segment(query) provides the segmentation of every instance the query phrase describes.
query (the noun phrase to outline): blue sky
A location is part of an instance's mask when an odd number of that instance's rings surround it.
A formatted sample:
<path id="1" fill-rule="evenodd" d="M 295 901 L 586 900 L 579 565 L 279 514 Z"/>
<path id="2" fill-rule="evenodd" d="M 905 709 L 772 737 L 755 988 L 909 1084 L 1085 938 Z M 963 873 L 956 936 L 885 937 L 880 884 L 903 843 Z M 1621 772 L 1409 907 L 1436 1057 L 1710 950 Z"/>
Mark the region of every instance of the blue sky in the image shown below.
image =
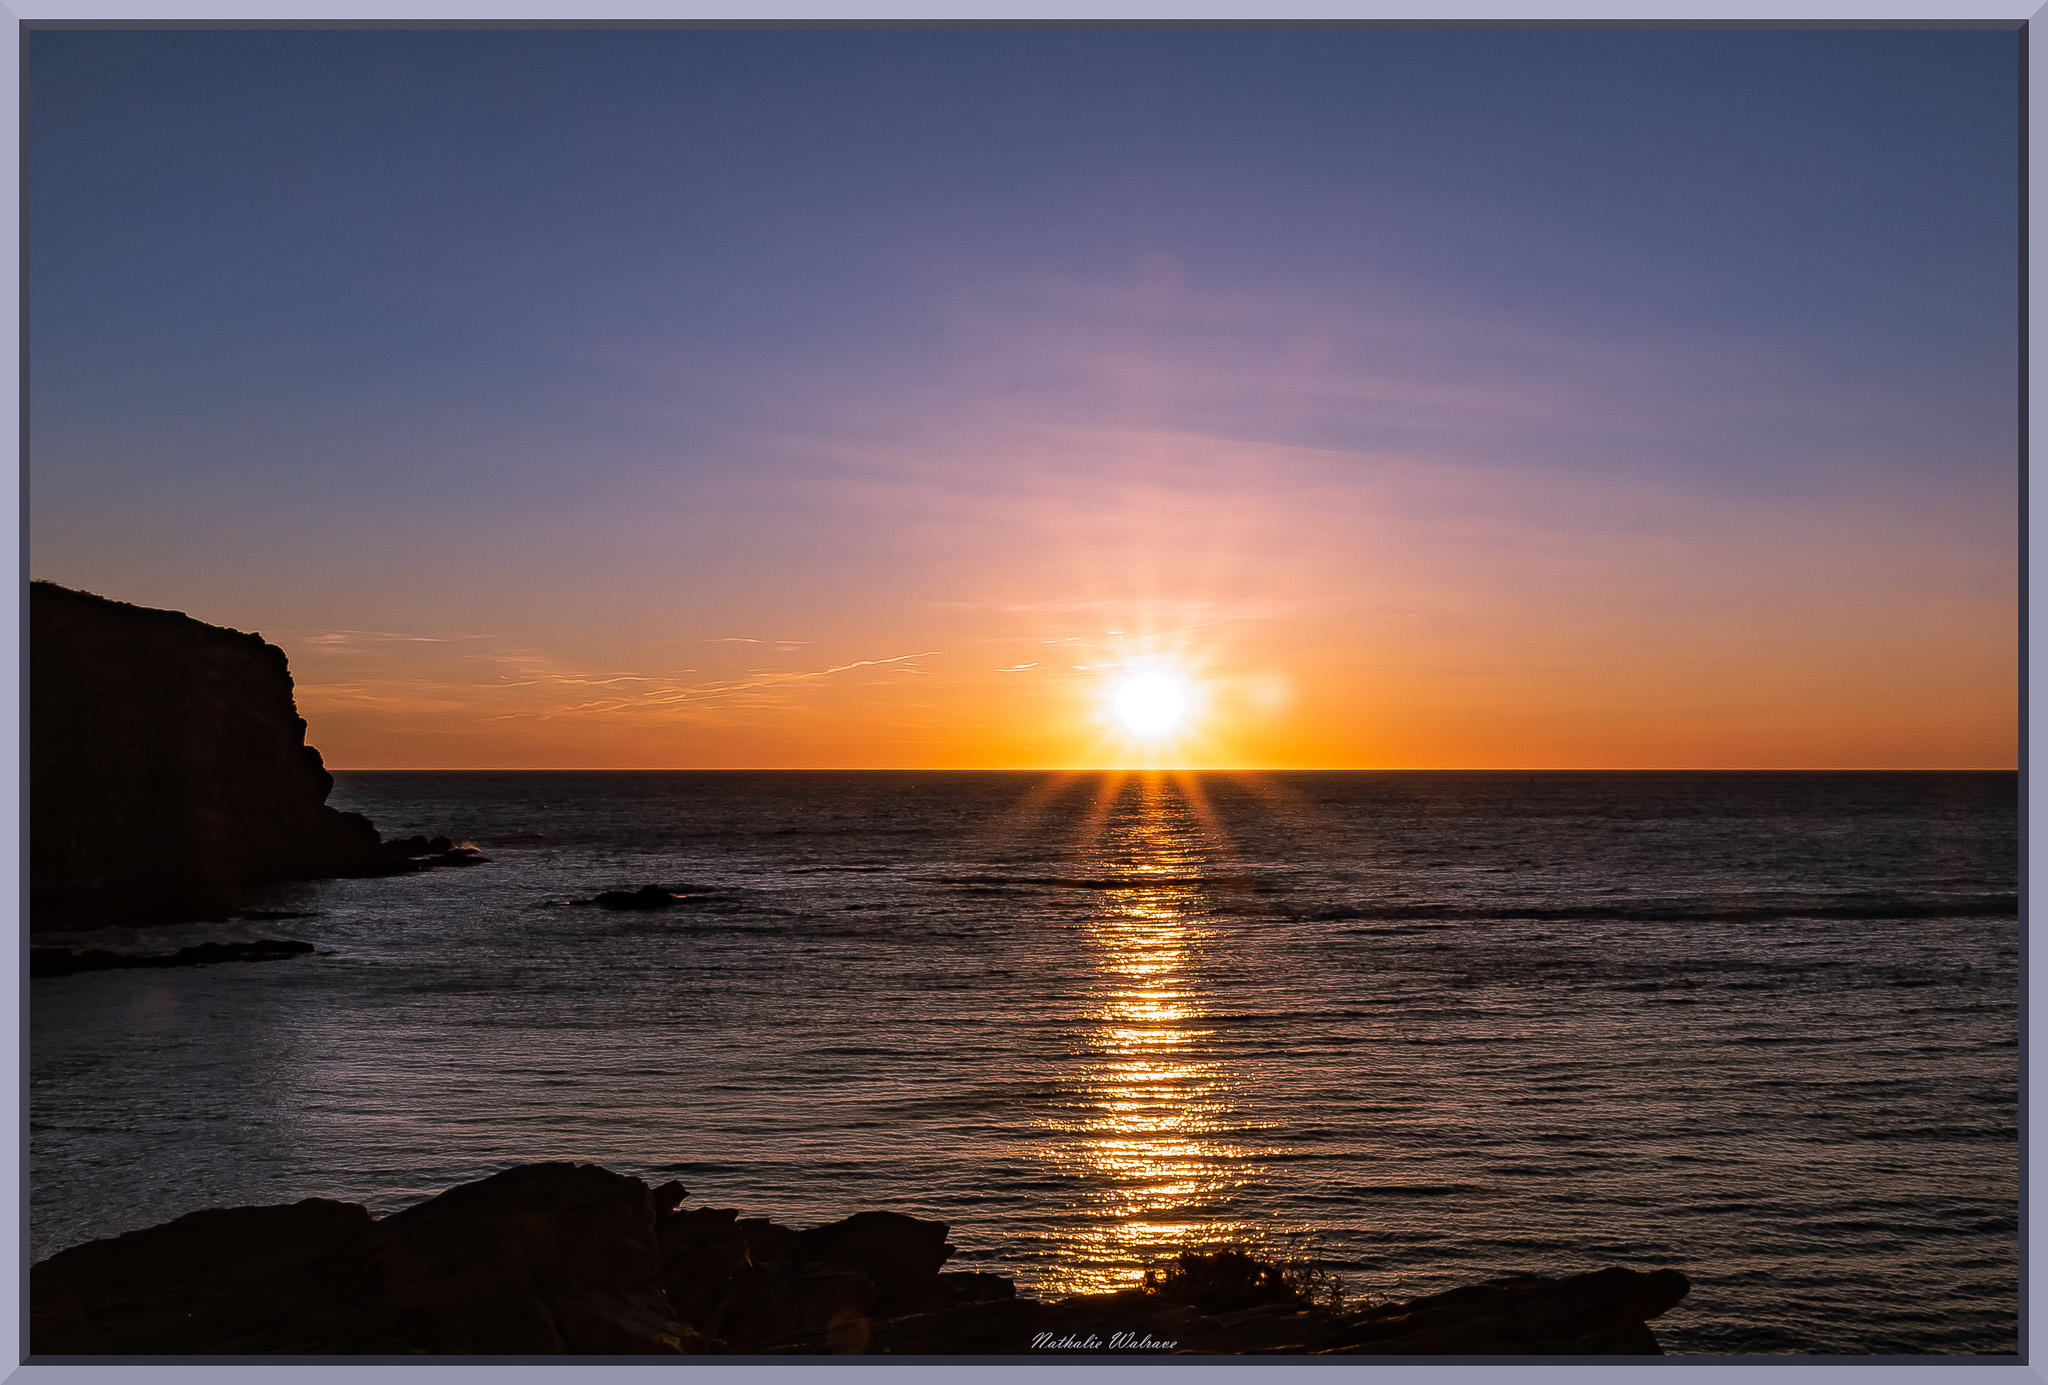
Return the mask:
<path id="1" fill-rule="evenodd" d="M 1521 661 L 1469 697 L 1465 739 L 1596 756 L 1562 709 L 1539 727 L 1514 718 L 1641 659 L 1645 628 L 1690 630 L 1631 703 L 1644 728 L 1627 755 L 1719 755 L 1821 726 L 1835 671 L 1947 660 L 1968 675 L 1868 714 L 1867 755 L 1984 757 L 2009 699 L 2016 381 L 2018 40 L 2015 31 L 1098 31 L 35 32 L 30 47 L 31 571 L 268 634 L 358 763 L 403 754 L 533 763 L 553 735 L 571 761 L 640 735 L 672 758 L 863 744 L 877 763 L 965 743 L 990 670 L 945 665 L 957 651 L 1069 635 L 1044 612 L 1093 605 L 1172 643 L 1203 622 L 1321 711 L 1364 704 L 1401 734 L 1297 746 L 1316 763 L 1459 740 L 1412 710 L 1549 618 L 1576 679 Z M 1807 691 L 1797 713 L 1710 716 L 1674 694 L 1686 657 Z M 508 711 L 508 659 L 549 687 L 622 677 L 669 690 L 668 702 Z M 816 668 L 931 649 L 940 654 L 846 693 Z M 1337 630 L 1379 608 L 1420 611 L 1433 636 Z M 804 680 L 741 713 L 723 692 L 760 674 Z M 1980 729 L 1967 748 L 1903 728 L 1960 716 Z M 786 667 L 747 664 L 739 640 L 788 643 Z M 495 652 L 463 672 L 448 645 Z"/>

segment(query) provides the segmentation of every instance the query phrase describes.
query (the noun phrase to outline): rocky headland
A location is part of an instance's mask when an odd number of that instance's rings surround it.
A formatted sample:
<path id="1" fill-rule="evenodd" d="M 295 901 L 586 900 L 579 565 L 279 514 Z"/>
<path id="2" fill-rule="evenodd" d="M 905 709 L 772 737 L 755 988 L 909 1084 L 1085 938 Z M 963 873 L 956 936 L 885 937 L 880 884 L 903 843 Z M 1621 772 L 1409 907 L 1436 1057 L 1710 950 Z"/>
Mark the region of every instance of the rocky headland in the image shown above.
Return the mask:
<path id="1" fill-rule="evenodd" d="M 180 613 L 136 606 L 38 581 L 29 590 L 30 927 L 37 931 L 226 917 L 241 889 L 288 879 L 391 873 L 482 859 L 442 839 L 384 842 L 367 818 L 325 805 L 333 783 L 297 712 L 285 654 L 256 635 L 208 625 Z"/>
<path id="2" fill-rule="evenodd" d="M 326 1200 L 197 1212 L 160 1226 L 70 1248 L 30 1269 L 30 1349 L 37 1356 L 200 1355 L 364 1356 L 463 1355 L 1021 1355 L 1314 1353 L 1406 1356 L 1661 1355 L 1647 1322 L 1681 1301 L 1690 1285 L 1679 1271 L 1614 1268 L 1565 1277 L 1514 1276 L 1396 1304 L 1342 1305 L 1321 1282 L 1238 1252 L 1191 1253 L 1129 1290 L 1048 1300 L 1019 1297 L 1013 1281 L 990 1273 L 946 1273 L 948 1225 L 881 1210 L 801 1231 L 725 1209 L 686 1206 L 680 1183 L 656 1186 L 588 1164 L 522 1165 L 377 1220 L 359 1205 Z"/>

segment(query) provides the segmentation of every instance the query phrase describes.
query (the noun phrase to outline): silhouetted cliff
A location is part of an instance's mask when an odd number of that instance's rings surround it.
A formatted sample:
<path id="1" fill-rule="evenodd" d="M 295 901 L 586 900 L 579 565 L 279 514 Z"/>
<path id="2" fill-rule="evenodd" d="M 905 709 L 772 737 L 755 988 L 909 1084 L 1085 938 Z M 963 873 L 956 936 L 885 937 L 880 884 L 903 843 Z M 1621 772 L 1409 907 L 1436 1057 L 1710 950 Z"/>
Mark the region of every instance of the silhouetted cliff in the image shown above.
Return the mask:
<path id="1" fill-rule="evenodd" d="M 325 806 L 332 782 L 296 711 L 286 656 L 258 636 L 204 624 L 180 613 L 134 606 L 38 581 L 30 592 L 30 856 L 32 929 L 206 915 L 229 906 L 235 888 L 280 879 L 383 872 L 394 865 L 368 819 Z"/>

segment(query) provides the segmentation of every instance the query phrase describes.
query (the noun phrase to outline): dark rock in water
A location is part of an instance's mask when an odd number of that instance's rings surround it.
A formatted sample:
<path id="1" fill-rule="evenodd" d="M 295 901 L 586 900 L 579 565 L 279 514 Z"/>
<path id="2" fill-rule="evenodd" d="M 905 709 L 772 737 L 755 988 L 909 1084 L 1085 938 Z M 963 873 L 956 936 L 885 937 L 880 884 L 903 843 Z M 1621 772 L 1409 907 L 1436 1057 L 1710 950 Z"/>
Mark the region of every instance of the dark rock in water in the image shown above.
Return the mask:
<path id="1" fill-rule="evenodd" d="M 590 900 L 570 901 L 576 904 L 591 904 L 610 910 L 649 910 L 670 908 L 677 902 L 678 896 L 657 885 L 648 885 L 636 891 L 607 891 L 599 893 Z"/>
<path id="2" fill-rule="evenodd" d="M 208 965 L 221 962 L 270 960 L 308 955 L 316 951 L 313 944 L 301 941 L 266 939 L 248 943 L 205 943 L 161 955 L 115 953 L 97 948 L 74 952 L 67 948 L 40 946 L 30 948 L 30 976 L 59 976 L 103 970 Z"/>
<path id="3" fill-rule="evenodd" d="M 1017 1297 L 1014 1282 L 991 1274 L 944 1274 L 946 1225 L 877 1211 L 801 1232 L 718 1208 L 675 1209 L 686 1193 L 676 1182 L 656 1188 L 595 1166 L 560 1163 L 516 1167 L 374 1222 L 361 1207 L 314 1199 L 287 1206 L 215 1210 L 62 1252 L 30 1269 L 31 1349 L 36 1355 L 853 1354 L 1311 1353 L 1405 1355 L 1661 1354 L 1645 1322 L 1682 1300 L 1689 1286 L 1678 1272 L 1611 1269 L 1559 1279 L 1521 1276 L 1365 1310 L 1289 1301 L 1214 1312 L 1143 1287 L 1047 1302 Z"/>
<path id="4" fill-rule="evenodd" d="M 455 845 L 445 836 L 430 838 L 417 835 L 408 838 L 385 841 L 382 850 L 394 863 L 405 862 L 412 868 L 429 868 L 439 866 L 465 866 L 489 863 L 479 848 L 469 843 Z"/>
<path id="5" fill-rule="evenodd" d="M 139 607 L 37 581 L 29 591 L 29 729 L 31 929 L 225 917 L 242 888 L 289 879 L 402 871 L 418 867 L 387 852 L 368 819 L 325 806 L 333 782 L 295 709 L 292 682 L 283 652 L 254 635 L 204 624 L 177 612 Z"/>
<path id="6" fill-rule="evenodd" d="M 174 966 L 213 964 L 218 962 L 266 960 L 306 955 L 315 952 L 314 944 L 293 940 L 264 939 L 249 943 L 206 943 L 184 948 L 161 959 L 137 959 L 137 965 Z"/>
<path id="7" fill-rule="evenodd" d="M 423 835 L 415 835 L 407 838 L 391 839 L 384 842 L 384 849 L 393 855 L 416 857 L 447 851 L 451 845 L 450 839 L 444 837 L 428 838 Z"/>

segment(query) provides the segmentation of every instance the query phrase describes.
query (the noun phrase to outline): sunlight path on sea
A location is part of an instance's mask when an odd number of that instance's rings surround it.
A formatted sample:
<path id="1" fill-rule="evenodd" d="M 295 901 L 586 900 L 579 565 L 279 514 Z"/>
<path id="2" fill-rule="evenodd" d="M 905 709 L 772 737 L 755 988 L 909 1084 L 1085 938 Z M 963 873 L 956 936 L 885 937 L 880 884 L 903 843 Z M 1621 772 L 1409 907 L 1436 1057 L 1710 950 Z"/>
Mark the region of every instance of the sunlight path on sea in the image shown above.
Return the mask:
<path id="1" fill-rule="evenodd" d="M 1077 1191 L 1078 1230 L 1064 1249 L 1056 1292 L 1096 1292 L 1134 1285 L 1143 1268 L 1191 1242 L 1232 1238 L 1249 1229 L 1224 1215 L 1232 1190 L 1258 1175 L 1255 1153 L 1238 1140 L 1237 1077 L 1214 1051 L 1215 1026 L 1189 965 L 1214 936 L 1204 922 L 1206 892 L 1226 844 L 1195 790 L 1163 776 L 1107 776 L 1081 829 L 1077 854 L 1089 874 L 1118 881 L 1089 921 L 1086 942 L 1094 967 L 1077 1050 L 1084 1064 L 1077 1103 L 1045 1117 L 1045 1152 Z"/>

